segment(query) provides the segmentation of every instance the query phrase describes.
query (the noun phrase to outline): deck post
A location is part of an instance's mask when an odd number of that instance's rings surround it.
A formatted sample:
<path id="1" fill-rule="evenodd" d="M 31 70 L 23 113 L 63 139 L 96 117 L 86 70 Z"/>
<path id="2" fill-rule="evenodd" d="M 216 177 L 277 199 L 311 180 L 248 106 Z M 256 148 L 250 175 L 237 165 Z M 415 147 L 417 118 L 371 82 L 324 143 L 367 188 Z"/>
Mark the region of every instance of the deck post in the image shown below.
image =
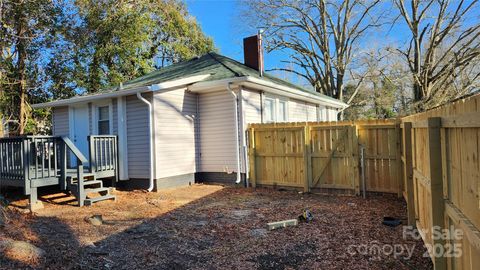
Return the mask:
<path id="1" fill-rule="evenodd" d="M 66 190 L 67 188 L 66 178 L 67 164 L 67 147 L 64 141 L 62 140 L 61 139 L 60 148 L 60 186 L 62 190 Z"/>
<path id="2" fill-rule="evenodd" d="M 29 140 L 25 138 L 22 142 L 22 155 L 23 161 L 22 159 L 23 165 L 23 170 L 24 184 L 25 182 L 24 189 L 24 193 L 25 195 L 29 195 L 31 191 L 30 190 L 30 186 L 31 186 L 29 174 L 30 170 L 30 166 L 29 157 L 30 150 L 29 145 L 30 147 Z"/>
<path id="3" fill-rule="evenodd" d="M 28 209 L 33 212 L 39 209 L 42 209 L 43 207 L 43 203 L 40 201 L 38 201 L 37 187 L 33 187 L 35 188 L 30 188 L 30 192 L 29 199 Z"/>
<path id="4" fill-rule="evenodd" d="M 90 160 L 89 168 L 89 172 L 92 173 L 96 172 L 96 167 L 95 169 L 96 163 L 96 158 L 95 160 L 96 154 L 95 150 L 96 152 L 95 145 L 96 143 L 94 137 L 93 139 L 91 135 L 87 137 L 89 146 L 89 162 Z"/>
<path id="5" fill-rule="evenodd" d="M 78 198 L 78 202 L 80 207 L 84 206 L 84 200 L 86 199 L 85 194 L 84 188 L 83 169 L 83 165 L 79 158 L 78 160 L 77 158 L 77 184 Z"/>

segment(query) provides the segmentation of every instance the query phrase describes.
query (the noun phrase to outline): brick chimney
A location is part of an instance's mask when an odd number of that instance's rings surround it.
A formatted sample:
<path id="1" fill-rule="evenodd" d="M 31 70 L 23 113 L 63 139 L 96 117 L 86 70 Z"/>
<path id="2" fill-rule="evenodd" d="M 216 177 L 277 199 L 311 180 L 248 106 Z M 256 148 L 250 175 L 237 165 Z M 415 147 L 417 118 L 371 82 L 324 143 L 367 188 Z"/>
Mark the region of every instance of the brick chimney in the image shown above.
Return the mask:
<path id="1" fill-rule="evenodd" d="M 259 71 L 259 75 L 263 77 L 264 67 L 263 51 L 261 34 L 260 33 L 257 35 L 251 36 L 243 39 L 244 55 L 244 64 L 247 66 Z"/>

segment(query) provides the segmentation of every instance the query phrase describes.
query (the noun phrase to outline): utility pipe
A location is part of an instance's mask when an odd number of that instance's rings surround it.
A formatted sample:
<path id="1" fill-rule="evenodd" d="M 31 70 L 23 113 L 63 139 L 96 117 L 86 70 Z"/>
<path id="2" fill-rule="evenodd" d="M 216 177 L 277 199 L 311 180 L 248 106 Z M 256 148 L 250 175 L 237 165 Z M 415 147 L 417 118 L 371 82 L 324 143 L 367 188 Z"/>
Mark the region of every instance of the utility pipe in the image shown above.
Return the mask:
<path id="1" fill-rule="evenodd" d="M 240 156 L 239 145 L 239 131 L 238 110 L 238 96 L 231 88 L 231 83 L 227 83 L 227 89 L 233 97 L 234 99 L 234 107 L 235 113 L 234 117 L 235 125 L 235 147 L 236 153 L 237 173 L 237 178 L 235 183 L 238 184 L 241 182 Z"/>
<path id="2" fill-rule="evenodd" d="M 153 139 L 153 133 L 152 112 L 152 104 L 142 96 L 140 92 L 137 92 L 137 98 L 148 106 L 148 112 L 149 132 L 149 141 L 150 159 L 149 164 L 150 162 L 150 171 L 149 186 L 147 190 L 149 192 L 153 191 L 154 185 L 154 169 L 153 158 L 154 160 L 153 145 L 154 145 L 152 141 Z"/>

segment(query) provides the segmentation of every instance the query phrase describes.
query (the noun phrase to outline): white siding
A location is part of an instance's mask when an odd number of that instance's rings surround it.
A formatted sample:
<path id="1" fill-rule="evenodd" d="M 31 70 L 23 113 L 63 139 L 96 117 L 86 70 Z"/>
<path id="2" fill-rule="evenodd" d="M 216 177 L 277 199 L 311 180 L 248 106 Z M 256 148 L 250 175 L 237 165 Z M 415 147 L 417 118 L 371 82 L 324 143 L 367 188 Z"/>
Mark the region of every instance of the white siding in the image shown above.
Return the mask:
<path id="1" fill-rule="evenodd" d="M 327 115 L 328 121 L 337 121 L 337 110 L 333 108 L 327 107 Z"/>
<path id="2" fill-rule="evenodd" d="M 307 117 L 307 121 L 318 121 L 317 114 L 317 109 L 315 104 L 307 103 L 306 102 Z"/>
<path id="3" fill-rule="evenodd" d="M 245 128 L 247 128 L 249 123 L 261 123 L 262 119 L 261 115 L 262 111 L 261 96 L 260 92 L 252 90 L 248 90 L 244 89 L 246 90 L 242 90 L 242 104 Z"/>
<path id="4" fill-rule="evenodd" d="M 68 136 L 69 134 L 69 112 L 68 107 L 57 107 L 53 109 L 52 123 L 53 121 L 53 135 L 58 136 Z"/>
<path id="5" fill-rule="evenodd" d="M 148 115 L 148 107 L 135 96 L 128 96 L 126 99 L 127 133 L 128 157 L 128 172 L 130 178 L 143 178 L 141 179 L 149 178 L 149 144 Z M 143 95 L 151 102 L 151 94 L 148 98 L 145 94 Z"/>
<path id="6" fill-rule="evenodd" d="M 200 167 L 198 171 L 203 172 L 222 172 L 226 171 L 231 172 L 236 170 L 235 146 L 234 105 L 233 99 L 230 93 L 226 91 L 211 92 L 199 95 L 200 151 Z"/>
<path id="7" fill-rule="evenodd" d="M 195 134 L 196 102 L 197 96 L 184 90 L 175 90 L 167 92 L 154 94 L 154 106 L 155 132 L 156 174 L 156 178 L 168 177 L 173 176 L 194 173 L 196 172 L 196 145 Z"/>
<path id="8" fill-rule="evenodd" d="M 313 121 L 317 121 L 316 110 L 316 105 L 311 103 L 309 103 L 302 101 L 293 99 L 289 99 L 289 122 L 296 122 Z"/>

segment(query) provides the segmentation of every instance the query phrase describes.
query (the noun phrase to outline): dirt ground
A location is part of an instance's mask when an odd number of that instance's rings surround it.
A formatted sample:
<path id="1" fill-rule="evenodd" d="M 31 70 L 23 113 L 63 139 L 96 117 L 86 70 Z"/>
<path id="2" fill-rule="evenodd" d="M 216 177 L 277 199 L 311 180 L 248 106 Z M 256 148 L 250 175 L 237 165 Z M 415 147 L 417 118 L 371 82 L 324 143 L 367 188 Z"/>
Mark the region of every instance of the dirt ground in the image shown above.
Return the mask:
<path id="1" fill-rule="evenodd" d="M 402 238 L 402 226 L 392 228 L 381 224 L 384 215 L 404 219 L 406 215 L 406 204 L 394 195 L 373 196 L 365 200 L 359 197 L 310 194 L 303 194 L 293 191 L 281 191 L 269 189 L 250 189 L 205 185 L 194 185 L 189 187 L 173 189 L 156 193 L 146 193 L 142 191 L 115 191 L 117 201 L 101 202 L 89 207 L 80 208 L 69 202 L 72 198 L 57 194 L 43 197 L 45 208 L 34 214 L 23 214 L 18 211 L 9 211 L 5 226 L 0 229 L 0 237 L 30 242 L 46 252 L 45 258 L 35 263 L 24 263 L 0 253 L 0 269 L 36 268 L 49 269 L 432 269 L 430 259 L 423 256 L 426 251 L 421 241 Z M 310 209 L 315 219 L 309 223 L 301 223 L 297 226 L 267 231 L 265 223 L 299 217 L 304 209 Z M 413 248 L 413 254 L 410 259 L 405 251 L 394 256 L 389 247 Z M 102 215 L 104 221 L 102 225 L 94 226 L 85 220 L 93 215 Z M 23 200 L 12 203 L 18 206 L 24 205 L 27 201 Z"/>

